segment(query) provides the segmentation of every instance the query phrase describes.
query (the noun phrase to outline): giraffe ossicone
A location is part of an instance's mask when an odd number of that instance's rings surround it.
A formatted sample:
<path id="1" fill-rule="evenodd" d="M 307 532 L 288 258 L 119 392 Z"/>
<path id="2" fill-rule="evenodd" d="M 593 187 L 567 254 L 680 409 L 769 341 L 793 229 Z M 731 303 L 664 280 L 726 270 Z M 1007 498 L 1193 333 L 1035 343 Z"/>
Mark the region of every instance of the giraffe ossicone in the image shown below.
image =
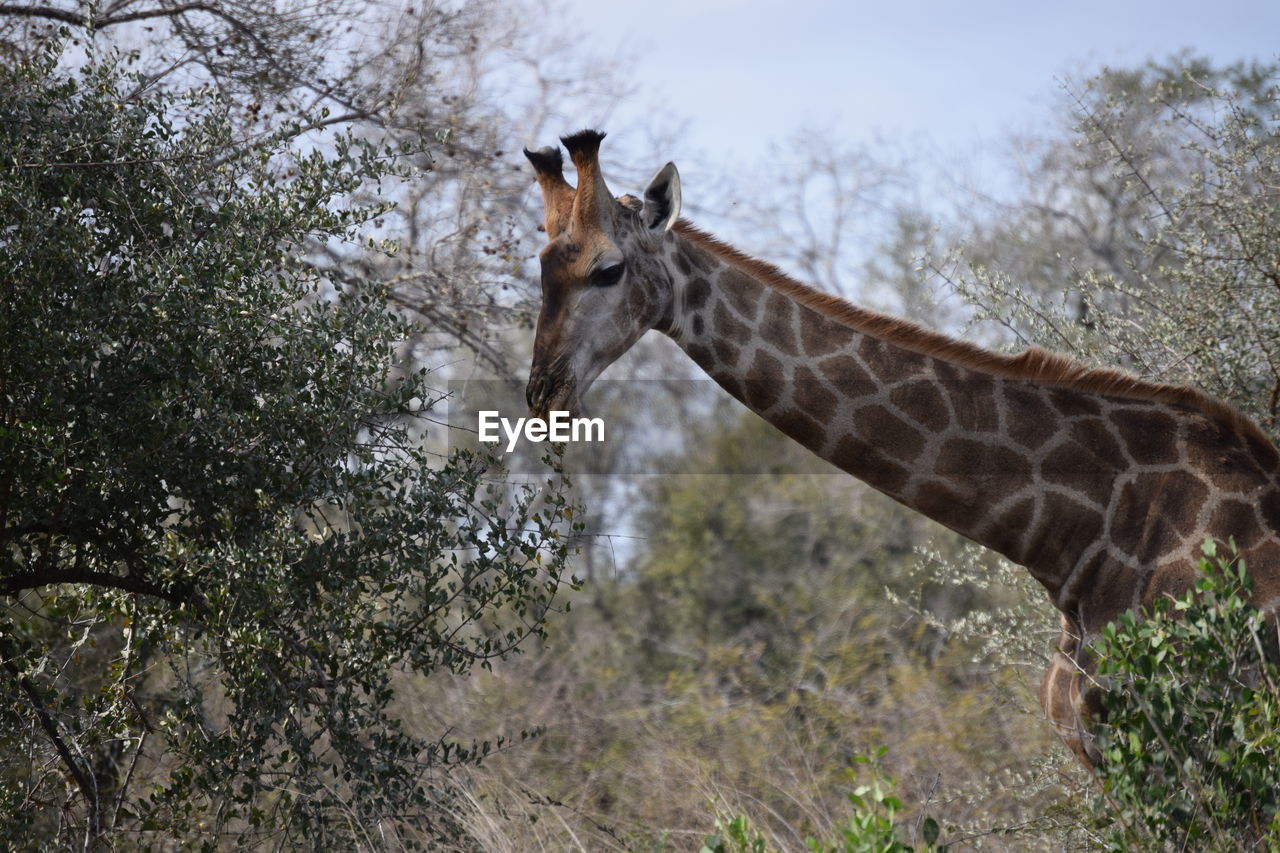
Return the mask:
<path id="1" fill-rule="evenodd" d="M 585 130 L 562 139 L 578 172 L 577 188 L 565 181 L 559 149 L 526 150 L 544 197 L 547 244 L 540 253 L 542 299 L 526 396 L 532 413 L 574 409 L 597 376 L 650 329 L 666 334 L 721 387 L 808 449 L 905 505 L 1026 567 L 1045 588 L 1064 621 L 1058 649 L 1042 684 L 1041 702 L 1058 732 L 1087 765 L 1096 758 L 1088 728 L 1098 711 L 1089 646 L 1103 626 L 1128 609 L 1142 610 L 1160 596 L 1181 594 L 1192 585 L 1204 538 L 1234 541 L 1255 582 L 1255 604 L 1274 613 L 1280 606 L 1280 454 L 1263 430 L 1227 404 L 1187 387 L 1146 382 L 1117 371 L 1092 369 L 1036 348 L 1013 356 L 992 352 L 816 291 L 679 219 L 681 179 L 673 163 L 659 169 L 639 200 L 610 194 L 599 165 L 600 132 Z"/>

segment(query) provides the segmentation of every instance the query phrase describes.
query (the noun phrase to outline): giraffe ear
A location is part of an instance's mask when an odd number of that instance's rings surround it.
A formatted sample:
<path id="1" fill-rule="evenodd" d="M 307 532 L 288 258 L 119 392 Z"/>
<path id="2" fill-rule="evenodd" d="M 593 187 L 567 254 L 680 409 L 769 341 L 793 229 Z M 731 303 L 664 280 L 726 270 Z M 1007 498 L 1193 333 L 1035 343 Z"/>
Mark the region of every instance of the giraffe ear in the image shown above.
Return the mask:
<path id="1" fill-rule="evenodd" d="M 644 225 L 652 231 L 665 231 L 670 229 L 679 215 L 681 204 L 680 179 L 674 163 L 668 162 L 652 178 L 645 190 L 641 214 Z"/>

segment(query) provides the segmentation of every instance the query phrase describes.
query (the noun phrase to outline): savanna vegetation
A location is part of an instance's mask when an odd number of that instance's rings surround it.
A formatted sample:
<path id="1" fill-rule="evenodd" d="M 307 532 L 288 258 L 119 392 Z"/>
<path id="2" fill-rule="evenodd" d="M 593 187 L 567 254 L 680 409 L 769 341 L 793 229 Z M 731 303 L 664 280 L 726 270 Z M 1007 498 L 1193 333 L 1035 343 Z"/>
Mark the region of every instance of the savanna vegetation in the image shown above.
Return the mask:
<path id="1" fill-rule="evenodd" d="M 1100 779 L 1073 763 L 1043 721 L 1034 695 L 1058 622 L 1030 577 L 824 466 L 702 383 L 600 389 L 600 407 L 640 432 L 659 409 L 680 425 L 676 438 L 634 448 L 598 473 L 567 478 L 555 457 L 521 478 L 448 438 L 437 402 L 457 375 L 520 376 L 527 364 L 537 212 L 518 146 L 580 123 L 573 111 L 627 93 L 601 68 L 505 4 L 409 7 L 324 0 L 308 5 L 98 3 L 0 7 L 0 593 L 0 847 L 7 849 L 330 849 L 767 851 L 1266 849 L 1279 843 L 1280 699 L 1273 630 L 1247 606 L 1248 579 L 1226 543 L 1209 544 L 1200 589 L 1147 621 L 1121 621 L 1098 648 L 1111 689 Z M 951 206 L 913 203 L 914 164 L 866 150 L 783 148 L 814 188 L 743 203 L 746 229 L 777 223 L 757 247 L 810 281 L 1000 348 L 1037 344 L 1164 381 L 1189 381 L 1236 404 L 1280 439 L 1280 203 L 1275 65 L 1220 66 L 1183 55 L 1070 83 L 1057 101 L 1061 126 L 1014 140 L 1027 174 L 999 200 L 961 189 Z M 692 375 L 669 348 L 647 346 L 622 367 L 633 376 Z M 854 250 L 847 223 L 879 210 L 879 238 Z"/>

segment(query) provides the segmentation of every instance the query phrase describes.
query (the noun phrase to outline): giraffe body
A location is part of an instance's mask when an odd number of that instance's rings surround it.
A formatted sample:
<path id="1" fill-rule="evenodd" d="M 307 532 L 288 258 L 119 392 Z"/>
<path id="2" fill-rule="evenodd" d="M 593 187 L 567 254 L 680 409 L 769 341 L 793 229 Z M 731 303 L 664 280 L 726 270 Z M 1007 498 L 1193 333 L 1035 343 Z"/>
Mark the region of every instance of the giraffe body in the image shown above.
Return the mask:
<path id="1" fill-rule="evenodd" d="M 1054 726 L 1083 761 L 1092 763 L 1088 721 L 1096 711 L 1096 690 L 1089 689 L 1089 643 L 1107 621 L 1190 588 L 1204 538 L 1234 539 L 1255 580 L 1255 604 L 1273 612 L 1280 607 L 1280 454 L 1261 430 L 1230 407 L 1189 388 L 1148 383 L 1114 371 L 1093 370 L 1034 348 L 1015 357 L 993 353 L 819 293 L 679 220 L 679 177 L 670 163 L 652 180 L 643 200 L 609 195 L 596 159 L 601 135 L 586 130 L 564 140 L 580 173 L 577 192 L 560 175 L 558 151 L 531 154 L 545 198 L 548 245 L 541 254 L 543 298 L 528 394 L 534 412 L 575 405 L 595 377 L 650 328 L 667 334 L 725 390 L 813 452 L 893 498 L 1022 565 L 1043 585 L 1064 619 L 1059 646 L 1042 686 L 1041 701 Z"/>

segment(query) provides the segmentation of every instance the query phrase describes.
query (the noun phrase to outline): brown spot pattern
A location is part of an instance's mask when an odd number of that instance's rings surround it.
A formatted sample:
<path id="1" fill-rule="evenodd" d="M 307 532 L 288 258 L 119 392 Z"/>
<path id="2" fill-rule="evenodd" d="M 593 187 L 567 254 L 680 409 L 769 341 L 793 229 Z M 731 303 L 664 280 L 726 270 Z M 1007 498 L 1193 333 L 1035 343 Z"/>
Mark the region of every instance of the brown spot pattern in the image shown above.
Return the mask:
<path id="1" fill-rule="evenodd" d="M 1101 414 L 1102 409 L 1094 394 L 1070 388 L 1050 388 L 1047 393 L 1052 404 L 1065 417 L 1071 417 L 1083 415 L 1097 415 Z"/>
<path id="2" fill-rule="evenodd" d="M 786 355 L 798 356 L 800 352 L 793 327 L 793 318 L 797 307 L 779 293 L 773 292 L 766 301 L 765 313 L 759 328 L 761 337 Z"/>
<path id="3" fill-rule="evenodd" d="M 837 355 L 822 360 L 818 366 L 821 373 L 828 381 L 845 393 L 854 396 L 860 396 L 874 391 L 876 384 L 855 358 L 845 355 Z"/>
<path id="4" fill-rule="evenodd" d="M 934 471 L 940 476 L 969 480 L 981 480 L 986 490 L 992 490 L 1001 495 L 1016 491 L 1031 478 L 1031 465 L 1024 457 L 1004 446 L 967 438 L 955 438 L 945 442 L 939 452 Z"/>
<path id="5" fill-rule="evenodd" d="M 959 426 L 966 431 L 981 432 L 989 432 L 997 430 L 999 426 L 999 414 L 995 397 L 996 382 L 988 376 L 970 371 L 966 372 L 944 386 L 944 390 L 950 397 Z"/>
<path id="6" fill-rule="evenodd" d="M 1238 435 L 1229 431 L 1223 426 L 1197 418 L 1190 423 L 1186 430 L 1185 451 L 1188 464 L 1200 472 L 1217 487 L 1226 491 L 1253 492 L 1269 478 L 1259 466 L 1257 459 L 1248 451 Z"/>
<path id="7" fill-rule="evenodd" d="M 748 322 L 754 322 L 759 312 L 759 304 L 765 291 L 757 284 L 748 280 L 744 280 L 743 276 L 726 272 L 720 276 L 719 282 L 721 290 L 730 307 Z"/>
<path id="8" fill-rule="evenodd" d="M 1078 444 L 1073 442 L 1065 442 L 1052 450 L 1043 460 L 1040 470 L 1042 478 L 1047 482 L 1079 492 L 1096 504 L 1105 506 L 1109 503 L 1117 474 L 1121 467 L 1109 464 L 1092 456 Z"/>
<path id="9" fill-rule="evenodd" d="M 689 259 L 687 252 L 682 248 L 678 248 L 674 253 L 674 260 L 678 270 L 683 276 L 689 276 L 693 271 L 693 267 Z"/>
<path id="10" fill-rule="evenodd" d="M 751 339 L 751 331 L 747 325 L 735 317 L 725 308 L 724 304 L 721 302 L 716 304 L 713 314 L 713 320 L 716 332 L 720 336 L 726 340 L 739 346 L 747 344 Z"/>
<path id="11" fill-rule="evenodd" d="M 1113 470 L 1120 470 L 1128 465 L 1128 460 L 1122 449 L 1101 418 L 1089 418 L 1072 423 L 1069 435 L 1082 454 L 1081 465 L 1097 465 Z"/>
<path id="12" fill-rule="evenodd" d="M 1273 534 L 1280 536 L 1280 492 L 1273 489 L 1264 494 L 1259 504 L 1259 509 L 1263 522 Z"/>
<path id="13" fill-rule="evenodd" d="M 1242 551 L 1251 549 L 1267 535 L 1258 520 L 1258 514 L 1254 506 L 1239 500 L 1229 499 L 1221 502 L 1214 511 L 1210 523 L 1212 534 L 1216 539 L 1223 540 L 1231 538 Z"/>
<path id="14" fill-rule="evenodd" d="M 1143 562 L 1153 563 L 1163 554 L 1177 546 L 1184 537 L 1193 531 L 1196 518 L 1208 495 L 1208 488 L 1190 473 L 1175 471 L 1167 473 L 1139 475 L 1123 487 L 1117 501 L 1111 529 L 1112 541 L 1121 549 Z"/>
<path id="15" fill-rule="evenodd" d="M 1093 574 L 1093 582 L 1088 594 L 1090 627 L 1098 626 L 1114 620 L 1123 613 L 1133 608 L 1138 591 L 1149 577 L 1116 559 L 1103 559 Z"/>
<path id="16" fill-rule="evenodd" d="M 716 269 L 719 263 L 710 253 L 698 247 L 686 244 L 686 250 L 689 260 L 695 269 L 704 272 L 710 272 Z"/>
<path id="17" fill-rule="evenodd" d="M 946 405 L 946 400 L 932 381 L 924 380 L 908 380 L 893 387 L 890 392 L 890 399 L 908 418 L 932 432 L 940 432 L 950 424 L 950 415 Z"/>
<path id="18" fill-rule="evenodd" d="M 1103 517 L 1100 512 L 1060 492 L 1043 493 L 1036 536 L 1030 544 L 1026 562 L 1040 580 L 1048 586 L 1065 582 L 1067 572 L 1073 567 L 1075 558 L 1087 545 L 1100 537 L 1103 530 Z"/>
<path id="19" fill-rule="evenodd" d="M 732 368 L 737 365 L 740 353 L 739 349 L 727 340 L 722 338 L 715 338 L 712 343 L 712 348 L 718 361 L 723 367 Z"/>
<path id="20" fill-rule="evenodd" d="M 809 449 L 816 452 L 820 450 L 825 440 L 825 429 L 822 423 L 812 417 L 804 411 L 793 409 L 788 409 L 779 415 L 772 417 L 772 422 L 785 433 Z"/>
<path id="21" fill-rule="evenodd" d="M 711 352 L 709 348 L 699 343 L 691 343 L 686 347 L 685 351 L 697 364 L 705 369 L 710 366 L 713 360 Z"/>
<path id="22" fill-rule="evenodd" d="M 910 350 L 882 341 L 870 335 L 864 335 L 857 348 L 863 361 L 874 374 L 884 381 L 891 381 L 919 374 L 925 369 L 926 357 Z"/>
<path id="23" fill-rule="evenodd" d="M 818 357 L 851 347 L 857 335 L 854 331 L 813 311 L 800 311 L 799 318 L 801 343 L 806 354 L 812 357 Z"/>
<path id="24" fill-rule="evenodd" d="M 989 537 L 991 547 L 1013 560 L 1018 561 L 1022 556 L 1022 541 L 1034 521 L 1035 501 L 1029 497 L 1018 502 L 1002 513 L 992 526 Z"/>
<path id="25" fill-rule="evenodd" d="M 746 390 L 743 382 L 732 372 L 716 368 L 714 368 L 708 371 L 713 378 L 732 396 L 737 399 L 744 402 L 746 401 Z"/>
<path id="26" fill-rule="evenodd" d="M 794 382 L 793 399 L 806 413 L 824 422 L 831 418 L 835 413 L 838 402 L 837 397 L 823 386 L 819 377 L 806 367 L 801 366 L 794 369 Z"/>
<path id="27" fill-rule="evenodd" d="M 1253 549 L 1247 557 L 1247 565 L 1256 582 L 1254 594 L 1256 600 L 1265 600 L 1280 596 L 1280 545 L 1273 541 L 1268 541 Z"/>
<path id="28" fill-rule="evenodd" d="M 1004 382 L 1000 387 L 1006 409 L 1006 423 L 1010 438 L 1028 449 L 1038 449 L 1057 433 L 1057 415 L 1043 398 L 1039 390 L 1022 383 Z"/>
<path id="29" fill-rule="evenodd" d="M 1121 434 L 1128 452 L 1134 461 L 1140 464 L 1153 464 L 1177 458 L 1176 440 L 1177 436 L 1177 425 L 1172 417 L 1153 408 L 1123 408 L 1112 413 L 1109 418 Z"/>
<path id="30" fill-rule="evenodd" d="M 1183 596 L 1193 585 L 1195 575 L 1193 569 L 1185 561 L 1162 564 L 1146 580 L 1141 595 L 1141 605 L 1148 610 L 1156 601 L 1167 598 L 1177 598 Z"/>
<path id="31" fill-rule="evenodd" d="M 1270 442 L 1263 441 L 1251 434 L 1246 434 L 1245 439 L 1249 454 L 1257 461 L 1261 470 L 1273 473 L 1280 471 L 1280 451 Z"/>
<path id="32" fill-rule="evenodd" d="M 783 379 L 783 364 L 777 359 L 764 351 L 758 351 L 747 373 L 745 402 L 757 411 L 763 411 L 773 406 L 780 397 Z"/>
<path id="33" fill-rule="evenodd" d="M 700 276 L 693 278 L 688 282 L 685 293 L 687 307 L 692 310 L 698 310 L 705 306 L 711 294 L 711 287 L 707 279 Z"/>
<path id="34" fill-rule="evenodd" d="M 855 428 L 864 439 L 874 443 L 892 457 L 903 460 L 913 460 L 924 447 L 924 439 L 914 427 L 899 418 L 881 405 L 873 405 L 860 408 L 855 412 L 853 418 Z"/>
<path id="35" fill-rule="evenodd" d="M 715 268 L 716 262 L 704 251 L 691 244 L 682 241 L 677 243 L 675 254 L 675 262 L 680 271 L 686 275 L 690 274 L 695 270 L 707 272 Z"/>
<path id="36" fill-rule="evenodd" d="M 922 484 L 916 491 L 914 503 L 920 511 L 939 522 L 953 529 L 964 530 L 972 516 L 973 510 L 972 502 L 964 495 L 953 489 L 951 484 L 940 481 L 931 480 Z"/>
<path id="37" fill-rule="evenodd" d="M 831 461 L 843 470 L 892 495 L 899 495 L 911 477 L 908 469 L 884 454 L 876 445 L 855 436 L 844 436 L 837 444 L 831 457 Z"/>

